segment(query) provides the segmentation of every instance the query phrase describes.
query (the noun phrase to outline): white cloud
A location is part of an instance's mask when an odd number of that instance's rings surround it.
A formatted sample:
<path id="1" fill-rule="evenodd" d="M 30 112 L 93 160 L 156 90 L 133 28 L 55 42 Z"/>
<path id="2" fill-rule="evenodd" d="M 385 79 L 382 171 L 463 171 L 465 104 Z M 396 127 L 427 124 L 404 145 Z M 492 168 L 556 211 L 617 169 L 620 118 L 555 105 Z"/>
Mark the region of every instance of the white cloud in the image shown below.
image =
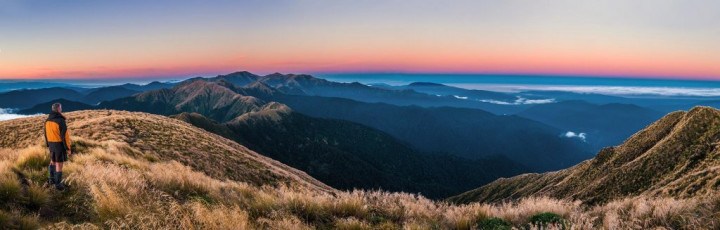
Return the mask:
<path id="1" fill-rule="evenodd" d="M 584 143 L 586 140 L 586 133 L 577 133 L 572 131 L 568 131 L 561 136 L 563 136 L 567 138 L 576 138 L 581 139 Z"/>
<path id="2" fill-rule="evenodd" d="M 464 99 L 464 100 L 469 98 L 467 96 L 463 96 L 453 95 L 455 98 L 460 99 Z"/>
<path id="3" fill-rule="evenodd" d="M 515 93 L 526 91 L 559 91 L 579 93 L 587 93 L 611 95 L 626 96 L 654 95 L 657 96 L 701 96 L 705 97 L 716 96 L 720 96 L 720 88 L 679 87 L 656 87 L 634 86 L 605 86 L 557 85 L 516 85 L 494 84 L 450 84 L 458 87 L 470 89 L 476 89 L 494 91 L 500 92 Z"/>
<path id="4" fill-rule="evenodd" d="M 495 100 L 488 99 L 480 100 L 479 101 L 488 103 L 504 105 L 516 105 L 537 104 L 541 104 L 554 103 L 556 102 L 554 98 L 544 99 L 529 99 L 518 96 L 516 100 L 512 102 L 510 102 Z"/>
<path id="5" fill-rule="evenodd" d="M 14 110 L 12 109 L 0 108 L 0 121 L 8 120 L 13 119 L 28 117 L 33 116 L 39 115 L 41 114 L 29 115 L 14 114 Z"/>
<path id="6" fill-rule="evenodd" d="M 515 104 L 541 104 L 554 103 L 555 101 L 555 99 L 554 98 L 546 99 L 529 99 L 523 98 L 518 96 L 518 98 L 515 102 Z"/>

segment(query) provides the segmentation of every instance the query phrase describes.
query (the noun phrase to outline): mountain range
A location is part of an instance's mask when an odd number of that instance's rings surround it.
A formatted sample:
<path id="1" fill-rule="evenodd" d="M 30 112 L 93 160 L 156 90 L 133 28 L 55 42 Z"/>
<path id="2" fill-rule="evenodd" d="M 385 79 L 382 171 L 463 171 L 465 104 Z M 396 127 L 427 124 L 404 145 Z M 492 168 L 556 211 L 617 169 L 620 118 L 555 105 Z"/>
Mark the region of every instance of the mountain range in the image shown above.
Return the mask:
<path id="1" fill-rule="evenodd" d="M 492 156 L 502 156 L 512 159 L 535 170 L 548 170 L 564 168 L 590 157 L 586 144 L 581 141 L 565 138 L 560 135 L 562 130 L 531 120 L 515 116 L 496 115 L 482 110 L 448 107 L 439 107 L 399 106 L 381 103 L 367 103 L 341 98 L 297 95 L 289 95 L 277 92 L 267 93 L 272 87 L 258 84 L 254 86 L 265 90 L 251 90 L 245 89 L 248 94 L 267 101 L 276 101 L 287 105 L 296 111 L 315 117 L 348 120 L 384 131 L 422 151 L 429 152 L 446 152 L 466 158 L 475 159 Z"/>
<path id="2" fill-rule="evenodd" d="M 572 168 L 552 173 L 524 175 L 491 183 L 494 188 L 482 186 L 483 194 L 523 198 L 500 204 L 486 203 L 458 204 L 429 200 L 419 195 L 378 191 L 342 191 L 330 187 L 301 171 L 264 156 L 233 141 L 176 119 L 144 113 L 108 110 L 83 111 L 66 113 L 73 140 L 73 154 L 65 164 L 65 178 L 70 187 L 64 191 L 55 191 L 41 186 L 47 179 L 47 150 L 41 143 L 43 115 L 0 122 L 0 132 L 6 133 L 0 139 L 0 229 L 27 229 L 48 228 L 71 229 L 125 228 L 234 229 L 386 229 L 410 228 L 431 229 L 519 228 L 563 225 L 580 227 L 584 229 L 629 228 L 717 229 L 717 209 L 717 164 L 720 111 L 702 106 L 687 112 L 672 113 L 636 134 L 622 145 L 604 150 L 595 158 Z M 273 103 L 259 113 L 288 112 L 281 104 Z M 256 114 L 250 114 L 238 120 L 254 123 Z M 586 203 L 568 201 L 569 197 L 576 197 Z M 457 202 L 470 202 L 470 196 L 465 199 L 452 199 Z M 180 116 L 203 118 L 186 112 Z M 260 115 L 261 121 L 276 117 Z M 557 199 L 524 195 L 561 197 Z M 520 191 L 507 187 L 511 182 Z"/>
<path id="3" fill-rule="evenodd" d="M 399 88 L 375 87 L 356 82 L 348 83 L 335 82 L 315 77 L 305 74 L 285 74 L 275 73 L 263 76 L 253 74 L 245 71 L 205 78 L 209 81 L 215 81 L 224 80 L 241 87 L 257 82 L 265 84 L 287 95 L 298 95 L 345 98 L 361 102 L 376 103 L 386 103 L 394 105 L 407 106 L 412 105 L 424 107 L 450 106 L 455 107 L 480 109 L 499 114 L 504 114 L 519 111 L 523 106 L 509 106 L 475 100 L 464 100 L 451 95 L 439 95 L 423 93 L 409 88 Z M 490 97 L 489 100 L 497 99 L 501 100 L 510 99 L 515 100 L 513 96 L 486 91 Z M 193 80 L 201 78 L 193 78 Z"/>
<path id="4" fill-rule="evenodd" d="M 223 80 L 212 82 L 201 79 L 195 79 L 179 84 L 172 88 L 149 91 L 113 101 L 101 103 L 99 108 L 146 112 L 164 115 L 169 115 L 238 142 L 260 153 L 302 170 L 334 187 L 343 189 L 362 188 L 368 189 L 381 188 L 386 190 L 420 192 L 432 198 L 446 197 L 482 184 L 488 183 L 496 178 L 529 171 L 525 166 L 498 156 L 490 156 L 469 160 L 442 154 L 429 155 L 418 151 L 382 131 L 344 120 L 315 118 L 295 112 L 288 106 L 278 103 L 240 94 L 235 92 L 254 93 L 263 91 L 269 94 L 278 93 L 260 83 L 242 88 Z M 453 164 L 453 168 L 445 167 Z"/>
<path id="5" fill-rule="evenodd" d="M 13 105 L 25 114 L 46 113 L 53 102 L 63 103 L 73 141 L 73 154 L 64 169 L 70 189 L 60 192 L 41 186 L 47 179 L 47 150 L 42 139 L 43 115 L 0 122 L 0 186 L 0 229 L 95 229 L 102 228 L 241 229 L 527 229 L 564 226 L 582 229 L 717 229 L 720 148 L 720 111 L 706 106 L 665 114 L 670 107 L 714 102 L 710 100 L 674 99 L 667 104 L 645 98 L 621 98 L 616 101 L 613 96 L 550 92 L 501 93 L 462 89 L 429 82 L 412 83 L 406 86 L 370 86 L 362 84 L 332 82 L 307 75 L 277 74 L 258 76 L 244 71 L 210 78 L 195 78 L 176 84 L 158 83 L 90 88 L 61 87 L 0 92 L 2 106 Z M 476 105 L 512 108 L 503 112 L 482 110 Z M 528 104 L 528 100 L 549 100 L 542 103 Z M 436 99 L 422 105 L 423 97 Z"/>
<path id="6" fill-rule="evenodd" d="M 162 88 L 170 88 L 173 84 L 167 83 L 153 82 L 145 85 L 127 84 L 116 86 L 110 86 L 94 88 L 62 87 L 36 88 L 27 88 L 0 93 L 0 108 L 29 109 L 41 103 L 46 103 L 53 100 L 61 99 L 93 105 L 95 105 L 103 101 L 107 101 L 125 97 L 144 91 Z"/>
<path id="7" fill-rule="evenodd" d="M 99 108 L 117 109 L 147 112 L 166 115 L 171 115 L 183 112 L 196 112 L 218 122 L 227 122 L 243 114 L 259 110 L 264 103 L 275 102 L 285 104 L 295 111 L 314 117 L 347 120 L 381 130 L 423 152 L 443 152 L 470 159 L 480 159 L 499 156 L 511 159 L 522 159 L 518 162 L 533 170 L 549 170 L 567 167 L 589 157 L 584 145 L 581 141 L 560 137 L 562 131 L 535 121 L 513 116 L 500 116 L 479 110 L 447 107 L 431 108 L 360 102 L 348 99 L 286 94 L 262 82 L 256 82 L 242 87 L 222 78 L 215 78 L 211 81 L 196 79 L 190 80 L 170 89 L 149 91 L 126 98 L 102 103 Z"/>

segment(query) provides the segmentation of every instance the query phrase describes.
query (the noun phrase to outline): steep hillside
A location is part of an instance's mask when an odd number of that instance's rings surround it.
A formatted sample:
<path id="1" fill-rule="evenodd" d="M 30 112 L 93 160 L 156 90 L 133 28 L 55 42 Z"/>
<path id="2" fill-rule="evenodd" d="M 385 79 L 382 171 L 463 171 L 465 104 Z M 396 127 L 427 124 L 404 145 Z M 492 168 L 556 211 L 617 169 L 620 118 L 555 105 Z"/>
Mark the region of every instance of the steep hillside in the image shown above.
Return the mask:
<path id="1" fill-rule="evenodd" d="M 641 195 L 653 197 L 660 196 L 687 198 L 716 192 L 720 187 L 720 111 L 709 107 L 696 107 L 687 112 L 674 112 L 669 114 L 632 136 L 619 146 L 606 148 L 600 151 L 595 158 L 583 162 L 568 169 L 541 174 L 526 174 L 506 179 L 502 179 L 450 199 L 455 202 L 490 202 L 534 196 L 546 196 L 581 200 L 589 204 L 603 203 L 614 200 Z"/>
<path id="2" fill-rule="evenodd" d="M 184 113 L 173 117 L 236 141 L 255 151 L 306 172 L 321 181 L 335 188 L 349 190 L 356 188 L 419 193 L 431 198 L 444 198 L 489 182 L 500 177 L 520 174 L 529 170 L 513 162 L 502 158 L 490 158 L 478 160 L 469 160 L 442 154 L 427 155 L 416 151 L 383 132 L 354 123 L 340 120 L 312 118 L 293 111 L 287 106 L 277 103 L 270 103 L 261 110 L 244 114 L 229 122 L 219 124 L 199 114 Z"/>
<path id="3" fill-rule="evenodd" d="M 597 151 L 604 147 L 617 145 L 635 133 L 663 116 L 664 114 L 647 108 L 629 104 L 623 104 L 615 103 L 599 105 L 577 100 L 570 100 L 547 104 L 536 105 L 517 114 L 519 116 L 542 122 L 561 129 L 567 132 L 584 133 L 583 140 L 593 147 L 593 151 Z"/>

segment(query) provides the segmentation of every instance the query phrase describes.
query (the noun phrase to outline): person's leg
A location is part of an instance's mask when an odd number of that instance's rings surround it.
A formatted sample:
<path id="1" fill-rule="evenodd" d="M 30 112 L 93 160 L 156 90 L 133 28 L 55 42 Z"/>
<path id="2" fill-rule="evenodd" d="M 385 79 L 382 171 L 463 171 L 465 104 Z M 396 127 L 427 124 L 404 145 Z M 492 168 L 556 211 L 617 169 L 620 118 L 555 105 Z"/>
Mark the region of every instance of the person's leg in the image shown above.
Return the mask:
<path id="1" fill-rule="evenodd" d="M 54 184 L 55 170 L 56 172 L 55 166 L 55 162 L 51 160 L 49 165 L 48 168 L 49 175 L 48 180 L 51 185 Z"/>
<path id="2" fill-rule="evenodd" d="M 61 184 L 62 180 L 62 172 L 63 162 L 56 162 L 55 165 L 55 186 L 58 188 L 63 188 L 65 187 Z"/>

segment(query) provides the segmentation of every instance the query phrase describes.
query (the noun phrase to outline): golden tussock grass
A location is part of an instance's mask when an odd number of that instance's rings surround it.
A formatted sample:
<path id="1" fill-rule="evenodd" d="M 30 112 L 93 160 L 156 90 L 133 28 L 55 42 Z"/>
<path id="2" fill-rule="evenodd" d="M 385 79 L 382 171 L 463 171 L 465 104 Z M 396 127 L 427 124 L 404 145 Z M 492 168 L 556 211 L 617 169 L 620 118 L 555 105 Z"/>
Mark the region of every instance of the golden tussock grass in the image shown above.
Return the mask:
<path id="1" fill-rule="evenodd" d="M 474 229 L 478 222 L 488 218 L 497 217 L 508 221 L 518 228 L 540 229 L 528 224 L 531 216 L 543 212 L 554 212 L 564 217 L 569 222 L 568 229 L 616 229 L 639 228 L 712 229 L 718 226 L 713 218 L 717 218 L 718 198 L 676 200 L 668 198 L 638 198 L 612 202 L 602 206 L 586 207 L 580 203 L 546 198 L 528 198 L 509 203 L 456 205 L 429 200 L 417 195 L 376 191 L 356 191 L 331 194 L 304 189 L 264 186 L 259 187 L 232 181 L 221 181 L 192 170 L 176 162 L 144 163 L 149 167 L 126 167 L 121 158 L 114 158 L 117 162 L 99 159 L 91 160 L 85 158 L 107 154 L 94 150 L 83 157 L 82 165 L 72 162 L 67 165 L 73 168 L 67 179 L 73 186 L 74 192 L 87 194 L 91 197 L 85 204 L 91 206 L 94 218 L 79 222 L 64 220 L 54 222 L 35 218 L 49 229 L 86 229 L 107 228 L 130 229 L 308 229 L 320 228 L 359 229 Z M 18 214 L 13 217 L 17 223 L 31 224 L 32 216 Z M 6 169 L 11 167 L 9 162 L 2 162 Z"/>
<path id="2" fill-rule="evenodd" d="M 19 151 L 19 156 L 16 162 L 17 168 L 27 168 L 36 170 L 40 170 L 47 167 L 50 161 L 49 154 L 46 148 L 42 148 L 41 146 L 33 146 L 26 148 Z"/>
<path id="3" fill-rule="evenodd" d="M 16 175 L 12 170 L 12 164 L 7 161 L 0 161 L 0 202 L 4 203 L 8 202 L 17 198 L 20 192 L 20 184 Z"/>
<path id="4" fill-rule="evenodd" d="M 223 156 L 238 162 L 247 161 L 240 170 L 268 174 L 263 176 L 242 177 L 246 172 L 227 172 L 230 176 L 221 175 L 224 168 L 202 169 L 204 163 L 211 165 L 211 160 L 195 166 L 188 159 L 174 160 L 163 154 L 177 154 L 191 159 L 182 152 L 159 153 L 145 146 L 153 140 L 143 140 L 141 145 L 129 143 L 125 134 L 111 134 L 121 139 L 104 139 L 103 135 L 81 130 L 77 150 L 65 167 L 65 178 L 71 189 L 62 193 L 39 187 L 41 178 L 28 176 L 38 172 L 40 153 L 46 154 L 44 147 L 34 145 L 16 149 L 11 146 L 1 151 L 5 156 L 0 156 L 0 197 L 5 186 L 14 192 L 10 199 L 35 197 L 33 202 L 10 202 L 0 207 L 0 228 L 39 227 L 50 229 L 474 229 L 481 223 L 492 218 L 500 218 L 516 229 L 542 229 L 530 224 L 531 216 L 547 212 L 556 213 L 564 219 L 563 224 L 549 225 L 545 229 L 720 229 L 720 196 L 712 195 L 701 197 L 678 199 L 644 195 L 590 207 L 579 202 L 541 197 L 530 197 L 511 202 L 492 204 L 473 203 L 460 205 L 431 200 L 415 194 L 374 191 L 334 191 L 322 186 L 308 186 L 318 182 L 290 182 L 296 180 L 304 180 L 304 176 L 292 176 L 283 173 L 295 171 L 282 168 L 257 169 L 278 163 L 225 146 L 219 148 L 220 153 L 207 150 L 206 154 L 222 154 L 227 150 L 234 154 Z M 39 204 L 39 209 L 29 207 L 31 203 Z M 257 183 L 260 178 L 269 179 L 264 183 Z M 260 163 L 248 159 L 259 159 L 265 163 Z M 42 211 L 54 208 L 57 212 Z M 80 128 L 87 124 L 75 124 Z M 137 144 L 141 140 L 129 140 Z M 23 185 L 22 180 L 30 181 Z"/>

